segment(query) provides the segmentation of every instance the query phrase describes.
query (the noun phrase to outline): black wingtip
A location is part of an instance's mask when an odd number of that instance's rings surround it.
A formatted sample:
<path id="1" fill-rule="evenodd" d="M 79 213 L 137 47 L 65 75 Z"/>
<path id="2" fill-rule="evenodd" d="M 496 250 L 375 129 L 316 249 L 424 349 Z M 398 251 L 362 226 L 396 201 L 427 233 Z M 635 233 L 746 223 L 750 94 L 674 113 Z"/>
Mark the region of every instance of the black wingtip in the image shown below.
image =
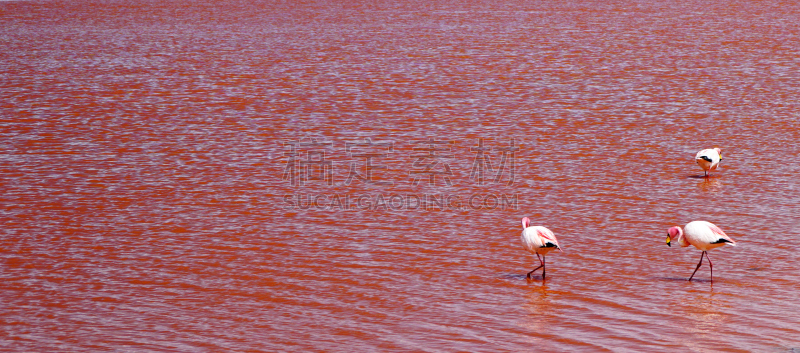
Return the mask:
<path id="1" fill-rule="evenodd" d="M 706 156 L 702 156 L 699 158 L 709 162 L 712 162 L 712 159 L 710 157 Z"/>
<path id="2" fill-rule="evenodd" d="M 717 240 L 716 241 L 711 243 L 712 244 L 729 243 L 733 243 L 733 242 L 727 239 L 721 238 Z"/>

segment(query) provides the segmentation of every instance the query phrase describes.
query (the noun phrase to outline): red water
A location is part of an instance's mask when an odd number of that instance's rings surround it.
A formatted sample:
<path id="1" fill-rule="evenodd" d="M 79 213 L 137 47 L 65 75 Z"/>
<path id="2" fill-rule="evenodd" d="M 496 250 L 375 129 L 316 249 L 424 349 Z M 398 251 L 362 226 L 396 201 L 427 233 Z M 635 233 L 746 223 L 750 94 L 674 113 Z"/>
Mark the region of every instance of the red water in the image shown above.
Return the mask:
<path id="1" fill-rule="evenodd" d="M 419 2 L 283 2 L 0 1 L 0 303 L 0 349 L 12 351 L 673 351 L 746 351 L 787 352 L 800 350 L 800 308 L 798 266 L 798 139 L 800 135 L 800 6 L 791 2 L 514 2 L 471 1 L 434 4 Z M 694 220 L 713 221 L 739 244 L 710 252 L 715 267 L 713 284 L 706 264 L 687 282 L 700 254 L 698 250 L 665 246 L 666 229 Z M 547 256 L 547 277 L 524 278 L 537 262 L 519 243 L 523 215 L 554 231 L 565 251 Z M 698 150 L 713 147 L 723 149 L 722 167 L 707 180 L 692 159 Z"/>

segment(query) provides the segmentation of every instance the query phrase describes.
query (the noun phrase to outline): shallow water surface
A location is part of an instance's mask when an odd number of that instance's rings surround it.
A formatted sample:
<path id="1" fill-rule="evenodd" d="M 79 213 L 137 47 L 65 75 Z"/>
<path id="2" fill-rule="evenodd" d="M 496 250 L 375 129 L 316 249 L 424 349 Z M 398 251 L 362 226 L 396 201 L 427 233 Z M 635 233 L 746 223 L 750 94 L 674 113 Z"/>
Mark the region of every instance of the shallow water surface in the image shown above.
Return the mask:
<path id="1" fill-rule="evenodd" d="M 405 2 L 224 2 L 13 1 L 0 3 L 0 298 L 0 347 L 12 351 L 690 351 L 800 351 L 799 257 L 794 245 L 798 235 L 798 139 L 800 135 L 800 7 L 786 2 L 689 1 L 676 4 L 624 1 L 593 3 L 471 1 L 443 4 Z M 738 243 L 710 252 L 715 271 L 712 284 L 707 263 L 688 281 L 701 252 L 664 244 L 667 228 L 696 220 L 713 221 Z M 521 217 L 554 230 L 564 251 L 547 255 L 547 276 L 524 277 L 538 262 L 520 246 Z M 697 150 L 719 146 L 724 157 L 720 169 L 706 179 L 692 159 Z"/>

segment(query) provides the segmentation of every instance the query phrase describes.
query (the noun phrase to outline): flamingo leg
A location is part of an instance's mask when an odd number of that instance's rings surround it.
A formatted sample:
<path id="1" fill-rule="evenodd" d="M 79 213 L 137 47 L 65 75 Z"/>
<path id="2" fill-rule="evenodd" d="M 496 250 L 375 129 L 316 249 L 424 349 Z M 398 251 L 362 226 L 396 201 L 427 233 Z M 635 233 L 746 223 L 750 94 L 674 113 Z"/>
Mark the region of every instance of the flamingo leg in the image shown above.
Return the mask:
<path id="1" fill-rule="evenodd" d="M 696 272 L 700 267 L 702 265 L 703 257 L 705 254 L 706 256 L 706 251 L 703 251 L 701 255 L 701 257 L 700 261 L 697 266 L 692 275 L 690 276 L 689 281 L 691 281 Z"/>
<path id="2" fill-rule="evenodd" d="M 711 281 L 713 284 L 713 264 L 710 259 L 710 257 L 708 253 L 706 253 L 706 258 L 708 261 L 710 266 L 711 274 Z"/>
<path id="3" fill-rule="evenodd" d="M 540 268 L 544 267 L 544 263 L 542 259 L 538 253 L 536 254 L 540 261 L 540 266 L 531 271 L 527 274 L 527 278 L 530 279 L 533 272 L 539 269 Z M 544 271 L 543 273 L 543 279 L 544 277 Z"/>
<path id="4" fill-rule="evenodd" d="M 546 259 L 544 255 L 542 257 L 543 277 L 542 275 L 544 281 L 546 273 L 546 268 L 545 263 L 546 265 Z"/>

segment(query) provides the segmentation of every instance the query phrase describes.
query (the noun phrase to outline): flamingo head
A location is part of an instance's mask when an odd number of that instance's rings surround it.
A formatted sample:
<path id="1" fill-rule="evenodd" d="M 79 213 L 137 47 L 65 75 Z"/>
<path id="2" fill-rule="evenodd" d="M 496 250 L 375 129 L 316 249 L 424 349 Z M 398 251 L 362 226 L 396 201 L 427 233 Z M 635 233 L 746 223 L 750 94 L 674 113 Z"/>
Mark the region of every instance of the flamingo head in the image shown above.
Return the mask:
<path id="1" fill-rule="evenodd" d="M 720 158 L 720 162 L 722 160 L 721 149 L 719 148 L 714 148 L 714 149 L 718 154 Z"/>
<path id="2" fill-rule="evenodd" d="M 669 228 L 666 240 L 666 244 L 671 247 L 671 241 L 674 240 L 678 241 L 680 245 L 683 236 L 683 232 L 681 228 L 677 226 L 676 226 Z"/>
<path id="3" fill-rule="evenodd" d="M 530 226 L 530 221 L 528 217 L 523 217 L 521 221 L 523 229 L 525 229 Z"/>

